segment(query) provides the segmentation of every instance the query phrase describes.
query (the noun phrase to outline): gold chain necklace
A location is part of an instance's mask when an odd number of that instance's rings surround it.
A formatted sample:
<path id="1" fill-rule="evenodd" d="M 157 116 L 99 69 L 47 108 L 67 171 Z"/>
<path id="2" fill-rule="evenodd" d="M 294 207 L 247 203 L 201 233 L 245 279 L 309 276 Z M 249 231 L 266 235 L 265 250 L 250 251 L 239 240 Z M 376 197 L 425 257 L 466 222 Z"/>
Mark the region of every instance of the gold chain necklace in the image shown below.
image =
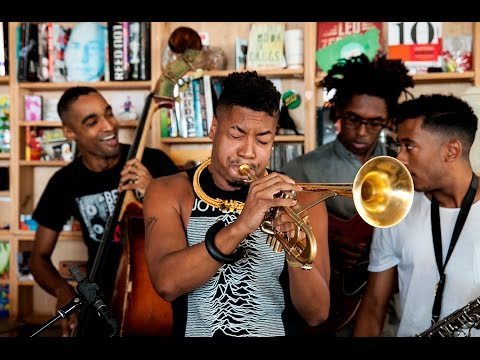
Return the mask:
<path id="1" fill-rule="evenodd" d="M 214 207 L 219 209 L 225 213 L 232 212 L 240 214 L 244 207 L 244 203 L 236 200 L 224 200 L 218 198 L 214 199 L 208 196 L 202 189 L 200 185 L 200 175 L 205 168 L 211 164 L 211 158 L 209 157 L 203 161 L 197 169 L 194 174 L 193 183 L 193 187 L 195 192 L 198 197 L 206 203 Z"/>

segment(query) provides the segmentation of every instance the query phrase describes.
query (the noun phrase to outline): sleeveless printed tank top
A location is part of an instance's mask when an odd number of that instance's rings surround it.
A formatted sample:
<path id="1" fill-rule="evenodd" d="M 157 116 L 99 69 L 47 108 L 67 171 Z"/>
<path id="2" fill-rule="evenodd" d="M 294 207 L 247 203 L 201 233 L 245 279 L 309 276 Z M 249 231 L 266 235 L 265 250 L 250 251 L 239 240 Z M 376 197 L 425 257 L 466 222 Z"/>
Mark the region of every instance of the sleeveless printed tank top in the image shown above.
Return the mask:
<path id="1" fill-rule="evenodd" d="M 240 246 L 246 249 L 245 256 L 233 264 L 223 264 L 214 276 L 201 286 L 188 294 L 183 300 L 182 317 L 175 316 L 180 310 L 178 306 L 174 307 L 174 322 L 183 318 L 184 325 L 176 328 L 177 332 L 184 331 L 184 336 L 205 336 L 285 336 L 285 330 L 282 318 L 282 313 L 285 307 L 284 293 L 280 279 L 285 263 L 285 252 L 275 253 L 266 243 L 267 235 L 258 229 L 241 242 Z M 195 200 L 186 231 L 188 247 L 203 242 L 207 231 L 215 222 L 221 221 L 228 225 L 237 220 L 237 213 L 224 213 L 206 203 L 195 195 Z M 222 190 L 215 185 L 211 173 L 206 168 L 200 176 L 200 185 L 204 192 L 213 198 L 229 199 L 245 201 L 249 188 L 231 192 Z M 193 176 L 197 167 L 187 170 L 188 175 L 193 184 Z"/>

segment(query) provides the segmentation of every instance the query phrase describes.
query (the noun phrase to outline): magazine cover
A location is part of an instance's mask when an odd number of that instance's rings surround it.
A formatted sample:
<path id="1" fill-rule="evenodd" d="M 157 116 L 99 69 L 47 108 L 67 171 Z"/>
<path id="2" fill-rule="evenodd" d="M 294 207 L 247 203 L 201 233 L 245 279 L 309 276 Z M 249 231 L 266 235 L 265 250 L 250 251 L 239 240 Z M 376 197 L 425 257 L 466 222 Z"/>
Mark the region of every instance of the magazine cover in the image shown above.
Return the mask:
<path id="1" fill-rule="evenodd" d="M 93 82 L 101 80 L 103 78 L 105 70 L 105 33 L 107 30 L 106 26 L 96 22 L 81 22 L 73 27 L 69 36 L 65 51 L 65 57 L 66 75 L 68 81 Z"/>

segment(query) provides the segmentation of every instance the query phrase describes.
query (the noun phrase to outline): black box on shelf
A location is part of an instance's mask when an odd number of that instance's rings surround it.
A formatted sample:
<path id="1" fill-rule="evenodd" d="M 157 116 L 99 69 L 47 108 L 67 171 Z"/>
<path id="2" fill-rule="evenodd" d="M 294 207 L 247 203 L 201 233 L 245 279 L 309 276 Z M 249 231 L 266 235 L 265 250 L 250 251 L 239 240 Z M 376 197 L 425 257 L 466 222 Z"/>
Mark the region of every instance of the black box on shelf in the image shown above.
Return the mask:
<path id="1" fill-rule="evenodd" d="M 4 191 L 9 190 L 9 168 L 5 167 L 0 167 L 0 191 Z"/>

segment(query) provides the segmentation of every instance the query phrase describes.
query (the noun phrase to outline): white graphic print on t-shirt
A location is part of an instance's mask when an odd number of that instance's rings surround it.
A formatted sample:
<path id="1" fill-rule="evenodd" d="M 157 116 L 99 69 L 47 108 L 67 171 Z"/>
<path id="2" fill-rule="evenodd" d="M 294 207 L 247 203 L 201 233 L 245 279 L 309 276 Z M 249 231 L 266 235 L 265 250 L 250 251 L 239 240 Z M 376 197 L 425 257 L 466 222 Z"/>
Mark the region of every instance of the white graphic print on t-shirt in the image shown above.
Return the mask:
<path id="1" fill-rule="evenodd" d="M 76 198 L 76 201 L 81 215 L 90 236 L 93 240 L 100 242 L 104 233 L 106 224 L 109 218 L 113 213 L 118 196 L 118 192 L 117 188 L 112 190 Z"/>

